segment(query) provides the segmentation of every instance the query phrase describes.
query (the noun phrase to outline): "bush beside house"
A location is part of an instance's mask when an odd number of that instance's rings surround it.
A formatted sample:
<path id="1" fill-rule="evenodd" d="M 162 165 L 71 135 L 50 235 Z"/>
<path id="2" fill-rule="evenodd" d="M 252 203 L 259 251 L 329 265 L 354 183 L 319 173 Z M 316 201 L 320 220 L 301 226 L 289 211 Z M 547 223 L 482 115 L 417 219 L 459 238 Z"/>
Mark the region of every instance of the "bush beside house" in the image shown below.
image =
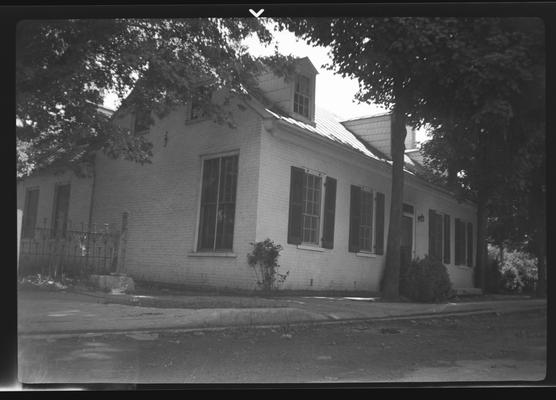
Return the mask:
<path id="1" fill-rule="evenodd" d="M 414 301 L 423 302 L 441 302 L 446 300 L 453 295 L 451 282 L 445 265 L 440 261 L 425 255 L 423 259 L 417 258 L 406 264 L 401 266 L 400 275 L 400 294 Z"/>

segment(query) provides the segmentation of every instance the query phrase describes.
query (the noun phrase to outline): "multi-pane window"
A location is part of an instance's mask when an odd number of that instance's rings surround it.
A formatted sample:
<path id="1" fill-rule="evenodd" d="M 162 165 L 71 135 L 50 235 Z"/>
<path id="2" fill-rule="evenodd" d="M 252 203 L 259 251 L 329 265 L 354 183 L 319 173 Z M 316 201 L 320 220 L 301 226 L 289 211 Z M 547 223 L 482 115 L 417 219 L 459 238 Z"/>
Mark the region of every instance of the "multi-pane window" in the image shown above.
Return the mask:
<path id="1" fill-rule="evenodd" d="M 319 245 L 327 249 L 332 249 L 334 244 L 334 235 L 337 180 L 329 176 L 324 178 L 320 175 L 309 173 L 307 169 L 291 166 L 290 196 L 287 243 L 296 245 L 305 244 Z"/>
<path id="2" fill-rule="evenodd" d="M 39 193 L 39 189 L 28 189 L 26 192 L 24 210 L 22 224 L 22 238 L 30 238 L 34 237 L 36 222 L 38 205 Z"/>
<path id="3" fill-rule="evenodd" d="M 309 118 L 310 110 L 309 111 L 310 104 L 311 92 L 310 79 L 302 75 L 298 75 L 295 82 L 294 99 L 293 109 L 295 113 L 299 114 L 308 118 Z"/>
<path id="4" fill-rule="evenodd" d="M 203 177 L 201 199 L 200 220 L 198 250 L 205 251 L 219 251 L 232 249 L 235 214 L 235 208 L 238 168 L 238 155 L 208 159 L 203 162 Z"/>
<path id="5" fill-rule="evenodd" d="M 360 213 L 359 236 L 359 246 L 360 250 L 372 251 L 372 235 L 373 213 L 373 192 L 361 189 Z"/>
<path id="6" fill-rule="evenodd" d="M 303 207 L 302 216 L 303 220 L 302 235 L 302 241 L 306 243 L 318 244 L 319 242 L 320 219 L 321 207 L 321 190 L 322 178 L 313 174 L 305 173 L 304 177 L 303 192 Z"/>
<path id="7" fill-rule="evenodd" d="M 351 185 L 349 224 L 349 241 L 348 250 L 351 252 L 369 252 L 377 254 L 383 254 L 384 238 L 384 194 L 379 192 L 374 193 L 369 189 L 365 189 L 361 186 Z"/>
<path id="8" fill-rule="evenodd" d="M 71 184 L 65 184 L 61 185 L 56 185 L 55 189 L 54 204 L 52 223 L 52 231 L 53 235 L 58 236 L 65 236 L 66 231 L 67 227 L 69 206 L 70 192 Z"/>

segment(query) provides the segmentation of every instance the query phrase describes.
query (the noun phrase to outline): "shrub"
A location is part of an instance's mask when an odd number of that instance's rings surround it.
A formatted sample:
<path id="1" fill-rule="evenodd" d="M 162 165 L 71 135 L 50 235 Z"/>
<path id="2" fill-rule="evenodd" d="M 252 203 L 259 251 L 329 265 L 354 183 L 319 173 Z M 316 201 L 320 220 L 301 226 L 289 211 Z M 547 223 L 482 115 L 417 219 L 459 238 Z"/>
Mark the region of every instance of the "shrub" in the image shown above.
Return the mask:
<path id="1" fill-rule="evenodd" d="M 503 253 L 503 261 L 501 264 L 498 257 L 490 262 L 491 271 L 489 270 L 494 284 L 494 276 L 498 277 L 497 288 L 499 292 L 514 293 L 533 293 L 536 288 L 538 278 L 537 265 L 537 259 L 525 252 L 515 250 L 511 251 L 506 249 Z M 489 247 L 489 256 L 493 258 L 500 253 L 493 247 Z"/>
<path id="2" fill-rule="evenodd" d="M 289 270 L 286 274 L 279 274 L 277 270 L 279 267 L 277 260 L 279 256 L 279 252 L 283 249 L 281 245 L 275 243 L 269 239 L 265 239 L 264 241 L 251 243 L 254 249 L 249 253 L 247 255 L 248 264 L 252 267 L 257 277 L 257 284 L 262 290 L 268 293 L 278 288 L 279 285 L 283 283 L 289 274 Z"/>
<path id="3" fill-rule="evenodd" d="M 414 301 L 423 302 L 441 302 L 446 300 L 452 296 L 452 287 L 446 267 L 441 261 L 426 256 L 422 259 L 415 259 L 408 265 L 402 265 L 400 273 L 400 293 L 404 296 Z"/>

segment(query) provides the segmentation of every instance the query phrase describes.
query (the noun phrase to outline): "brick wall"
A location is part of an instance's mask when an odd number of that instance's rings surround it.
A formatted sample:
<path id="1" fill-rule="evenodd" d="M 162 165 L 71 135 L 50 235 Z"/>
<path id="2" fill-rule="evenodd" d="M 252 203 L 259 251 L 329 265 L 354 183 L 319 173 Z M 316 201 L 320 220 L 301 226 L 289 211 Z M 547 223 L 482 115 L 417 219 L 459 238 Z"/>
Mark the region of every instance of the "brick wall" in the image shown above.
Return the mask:
<path id="1" fill-rule="evenodd" d="M 39 195 L 37 213 L 37 227 L 42 226 L 46 223 L 46 227 L 50 227 L 53 213 L 55 186 L 58 184 L 70 184 L 70 202 L 68 212 L 68 221 L 76 228 L 81 229 L 81 223 L 88 224 L 92 185 L 92 178 L 84 178 L 78 177 L 70 170 L 57 174 L 50 172 L 45 172 L 28 177 L 17 183 L 17 208 L 24 210 L 26 190 L 30 188 L 39 188 Z"/>
<path id="2" fill-rule="evenodd" d="M 236 130 L 207 120 L 193 123 L 185 123 L 185 109 L 172 113 L 151 127 L 149 136 L 154 146 L 152 164 L 140 165 L 130 162 L 99 157 L 97 163 L 97 177 L 93 211 L 95 220 L 102 221 L 121 220 L 122 212 L 128 212 L 128 239 L 126 248 L 125 265 L 128 273 L 137 279 L 195 286 L 241 288 L 253 288 L 255 281 L 246 261 L 246 255 L 255 236 L 255 222 L 256 216 L 261 120 L 252 110 L 238 111 Z M 233 251 L 233 257 L 202 257 L 195 253 L 195 248 L 200 197 L 202 155 L 216 155 L 232 151 L 239 151 L 239 170 L 237 188 Z"/>

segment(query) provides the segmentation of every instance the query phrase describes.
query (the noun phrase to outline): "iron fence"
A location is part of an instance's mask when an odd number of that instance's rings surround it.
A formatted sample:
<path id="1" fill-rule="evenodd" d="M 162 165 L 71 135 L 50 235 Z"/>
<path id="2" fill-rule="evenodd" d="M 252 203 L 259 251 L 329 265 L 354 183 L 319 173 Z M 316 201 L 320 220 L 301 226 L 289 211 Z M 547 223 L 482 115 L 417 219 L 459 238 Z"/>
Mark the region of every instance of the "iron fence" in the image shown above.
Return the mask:
<path id="1" fill-rule="evenodd" d="M 45 226 L 35 228 L 31 235 L 21 238 L 20 248 L 19 271 L 21 276 L 39 273 L 55 277 L 63 275 L 107 274 L 116 271 L 120 233 L 114 230 L 107 223 L 101 226 L 93 225 L 88 229 L 82 224 L 79 230 L 67 223 L 63 228 L 56 230 Z"/>

